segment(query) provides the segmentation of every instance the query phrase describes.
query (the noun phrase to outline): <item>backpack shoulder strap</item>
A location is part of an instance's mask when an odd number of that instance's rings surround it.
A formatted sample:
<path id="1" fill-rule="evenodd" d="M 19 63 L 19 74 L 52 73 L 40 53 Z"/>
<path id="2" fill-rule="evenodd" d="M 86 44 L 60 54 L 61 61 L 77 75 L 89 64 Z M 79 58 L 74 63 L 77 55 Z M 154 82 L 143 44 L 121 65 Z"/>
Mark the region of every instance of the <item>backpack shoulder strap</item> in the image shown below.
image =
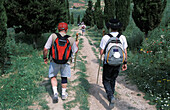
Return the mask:
<path id="1" fill-rule="evenodd" d="M 108 34 L 107 34 L 110 38 L 113 37 L 110 33 Z M 121 35 L 122 34 L 119 34 L 115 37 L 119 38 Z"/>

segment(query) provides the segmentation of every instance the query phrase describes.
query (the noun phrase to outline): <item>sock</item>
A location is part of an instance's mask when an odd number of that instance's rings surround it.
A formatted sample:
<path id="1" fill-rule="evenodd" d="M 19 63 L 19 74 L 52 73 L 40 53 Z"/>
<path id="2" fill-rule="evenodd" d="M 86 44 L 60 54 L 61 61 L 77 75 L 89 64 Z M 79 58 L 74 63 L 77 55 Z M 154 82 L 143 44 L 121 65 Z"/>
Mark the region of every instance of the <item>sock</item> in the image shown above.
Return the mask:
<path id="1" fill-rule="evenodd" d="M 57 90 L 57 86 L 52 87 L 53 89 L 53 93 L 56 94 L 57 93 L 58 94 Z"/>
<path id="2" fill-rule="evenodd" d="M 65 95 L 66 91 L 66 88 L 62 88 L 62 95 Z"/>

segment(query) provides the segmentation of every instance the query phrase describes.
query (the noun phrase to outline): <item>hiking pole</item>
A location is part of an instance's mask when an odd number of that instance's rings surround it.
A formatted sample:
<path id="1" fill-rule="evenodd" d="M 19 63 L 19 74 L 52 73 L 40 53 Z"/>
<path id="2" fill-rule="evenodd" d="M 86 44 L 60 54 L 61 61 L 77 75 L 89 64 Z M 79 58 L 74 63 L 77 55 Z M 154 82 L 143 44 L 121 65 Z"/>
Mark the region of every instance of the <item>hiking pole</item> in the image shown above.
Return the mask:
<path id="1" fill-rule="evenodd" d="M 75 53 L 74 64 L 74 69 L 75 71 L 76 61 L 77 53 Z M 76 41 L 78 41 L 78 33 L 76 33 Z"/>
<path id="2" fill-rule="evenodd" d="M 98 84 L 98 80 L 99 76 L 100 68 L 102 57 L 102 55 L 100 55 L 100 61 L 98 71 L 97 80 L 96 84 Z M 105 34 L 105 30 L 103 30 L 103 35 L 102 33 L 103 37 Z"/>
<path id="3" fill-rule="evenodd" d="M 100 55 L 100 61 L 98 71 L 97 80 L 96 84 L 98 84 L 98 81 L 100 69 L 101 61 L 102 55 Z"/>

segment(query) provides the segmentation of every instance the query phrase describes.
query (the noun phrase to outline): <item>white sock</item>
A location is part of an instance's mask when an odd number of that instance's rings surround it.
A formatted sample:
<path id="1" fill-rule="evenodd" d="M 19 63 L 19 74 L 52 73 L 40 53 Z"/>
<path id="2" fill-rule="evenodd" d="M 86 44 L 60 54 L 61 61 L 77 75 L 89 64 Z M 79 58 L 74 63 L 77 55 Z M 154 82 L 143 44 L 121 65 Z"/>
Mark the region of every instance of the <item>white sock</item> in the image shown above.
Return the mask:
<path id="1" fill-rule="evenodd" d="M 66 88 L 62 88 L 62 95 L 65 95 L 66 91 Z"/>
<path id="2" fill-rule="evenodd" d="M 53 93 L 56 94 L 57 93 L 58 94 L 57 90 L 57 86 L 52 87 L 53 89 Z"/>

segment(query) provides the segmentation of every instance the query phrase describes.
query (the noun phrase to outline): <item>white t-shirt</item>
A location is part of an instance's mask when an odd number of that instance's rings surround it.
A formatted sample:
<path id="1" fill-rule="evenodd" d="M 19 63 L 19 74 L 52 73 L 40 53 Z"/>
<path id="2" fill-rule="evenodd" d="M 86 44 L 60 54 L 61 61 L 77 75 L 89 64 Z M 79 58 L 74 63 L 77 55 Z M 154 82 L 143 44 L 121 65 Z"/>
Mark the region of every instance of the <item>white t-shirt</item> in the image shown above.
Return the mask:
<path id="1" fill-rule="evenodd" d="M 54 34 L 51 34 L 46 43 L 44 47 L 44 48 L 49 49 L 51 48 L 52 44 L 52 35 Z M 74 41 L 72 40 L 70 41 L 69 39 L 71 46 L 72 44 L 72 51 L 73 53 L 77 52 L 78 48 L 76 45 L 75 40 Z M 62 35 L 61 36 L 67 35 L 65 34 L 59 33 Z M 73 38 L 72 37 L 72 39 L 73 39 Z"/>
<path id="2" fill-rule="evenodd" d="M 83 24 L 81 27 L 83 31 L 84 30 L 85 30 L 86 26 L 86 25 Z M 83 30 L 83 26 L 84 28 Z"/>
<path id="3" fill-rule="evenodd" d="M 106 45 L 106 44 L 110 38 L 110 36 L 106 35 L 105 34 L 101 40 L 100 47 L 100 48 L 104 50 Z M 122 43 L 124 49 L 126 49 L 128 46 L 126 38 L 124 35 L 121 35 L 119 38 L 121 43 Z M 114 37 L 115 37 L 120 33 L 118 32 L 111 32 L 110 34 Z"/>

